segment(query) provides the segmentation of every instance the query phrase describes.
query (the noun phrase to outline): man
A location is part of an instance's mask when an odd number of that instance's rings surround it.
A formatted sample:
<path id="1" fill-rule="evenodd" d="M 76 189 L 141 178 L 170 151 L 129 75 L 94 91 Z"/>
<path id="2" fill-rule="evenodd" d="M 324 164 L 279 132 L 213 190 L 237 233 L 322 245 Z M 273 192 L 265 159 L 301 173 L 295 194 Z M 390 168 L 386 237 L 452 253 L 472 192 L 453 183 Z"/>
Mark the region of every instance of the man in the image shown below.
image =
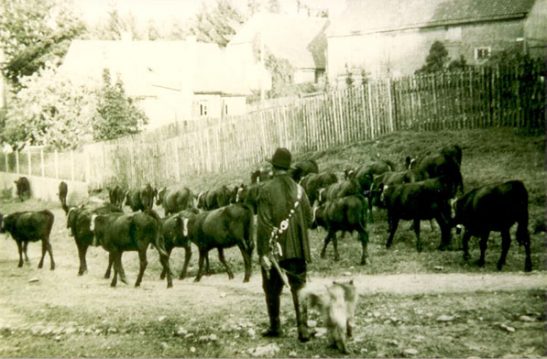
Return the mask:
<path id="1" fill-rule="evenodd" d="M 277 148 L 270 162 L 273 168 L 273 178 L 264 183 L 258 198 L 257 250 L 262 268 L 263 287 L 265 294 L 270 324 L 270 328 L 262 335 L 268 337 L 281 337 L 280 318 L 280 298 L 282 290 L 284 284 L 289 284 L 296 314 L 296 321 L 298 329 L 298 339 L 302 342 L 309 341 L 309 334 L 307 324 L 307 313 L 301 309 L 298 297 L 298 292 L 306 282 L 306 263 L 311 260 L 310 250 L 307 229 L 312 221 L 312 213 L 308 199 L 302 187 L 297 184 L 288 174 L 291 162 L 291 153 L 285 148 Z"/>

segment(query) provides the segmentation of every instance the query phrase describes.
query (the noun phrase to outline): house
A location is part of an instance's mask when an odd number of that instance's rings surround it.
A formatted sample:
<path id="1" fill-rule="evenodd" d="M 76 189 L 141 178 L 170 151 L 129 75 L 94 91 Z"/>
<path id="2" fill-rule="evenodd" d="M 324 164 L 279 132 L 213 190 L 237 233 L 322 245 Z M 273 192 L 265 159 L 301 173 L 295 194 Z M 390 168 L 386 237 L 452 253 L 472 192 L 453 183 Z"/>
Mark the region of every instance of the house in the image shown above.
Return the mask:
<path id="1" fill-rule="evenodd" d="M 157 127 L 170 122 L 206 117 L 221 118 L 225 116 L 243 114 L 246 110 L 246 97 L 252 93 L 244 80 L 245 69 L 226 52 L 214 44 L 196 42 L 194 38 L 186 41 L 134 41 L 130 40 L 112 41 L 78 40 L 73 41 L 60 68 L 61 73 L 69 76 L 75 83 L 101 85 L 103 69 L 109 69 L 113 80 L 120 78 L 128 95 L 142 108 L 149 118 L 148 128 Z"/>
<path id="2" fill-rule="evenodd" d="M 310 17 L 303 15 L 293 15 L 266 13 L 257 13 L 250 18 L 239 30 L 227 45 L 227 49 L 237 56 L 243 62 L 251 66 L 260 61 L 260 50 L 263 45 L 266 51 L 277 58 L 287 60 L 294 70 L 292 76 L 293 82 L 297 84 L 309 82 L 316 83 L 321 79 L 325 71 L 326 39 L 324 35 L 324 31 L 328 23 L 327 18 Z"/>
<path id="3" fill-rule="evenodd" d="M 373 75 L 387 75 L 395 76 L 412 74 L 424 64 L 430 48 L 436 40 L 444 44 L 451 59 L 459 59 L 462 55 L 468 64 L 482 64 L 494 52 L 516 47 L 525 52 L 525 45 L 532 40 L 527 39 L 525 29 L 529 18 L 537 18 L 532 14 L 541 10 L 545 13 L 545 6 L 533 10 L 535 0 L 348 0 L 346 10 L 333 20 L 327 31 L 328 53 L 328 76 L 331 81 L 340 81 L 347 71 L 358 72 L 364 70 Z M 531 27 L 543 26 L 543 37 L 546 37 L 544 14 Z M 546 0 L 536 0 L 542 3 Z"/>

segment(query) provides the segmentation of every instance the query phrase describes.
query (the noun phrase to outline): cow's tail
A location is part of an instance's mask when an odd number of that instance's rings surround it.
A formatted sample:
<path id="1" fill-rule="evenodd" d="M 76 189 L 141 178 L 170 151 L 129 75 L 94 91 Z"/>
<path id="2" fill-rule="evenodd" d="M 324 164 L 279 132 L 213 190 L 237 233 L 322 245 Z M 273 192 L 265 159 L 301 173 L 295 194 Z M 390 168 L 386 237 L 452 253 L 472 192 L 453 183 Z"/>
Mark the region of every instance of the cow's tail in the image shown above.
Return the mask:
<path id="1" fill-rule="evenodd" d="M 251 257 L 254 246 L 254 240 L 252 235 L 253 231 L 252 232 L 253 226 L 253 210 L 250 205 L 246 204 L 239 204 L 245 209 L 244 214 L 243 222 L 244 226 L 243 231 L 244 238 L 243 236 L 244 244 L 245 248 Z"/>
<path id="2" fill-rule="evenodd" d="M 54 220 L 54 215 L 51 211 L 47 210 L 44 210 L 44 212 L 47 216 L 48 221 L 47 222 L 47 227 L 46 227 L 48 239 L 51 232 L 53 226 Z"/>

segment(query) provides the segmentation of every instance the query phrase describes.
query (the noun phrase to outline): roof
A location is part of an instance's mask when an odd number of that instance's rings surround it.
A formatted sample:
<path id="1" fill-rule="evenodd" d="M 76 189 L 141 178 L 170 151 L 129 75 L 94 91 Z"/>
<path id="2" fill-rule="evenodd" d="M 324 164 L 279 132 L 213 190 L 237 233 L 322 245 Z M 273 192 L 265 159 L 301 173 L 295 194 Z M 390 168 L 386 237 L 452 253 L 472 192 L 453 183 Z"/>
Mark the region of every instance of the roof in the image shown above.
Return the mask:
<path id="1" fill-rule="evenodd" d="M 524 17 L 531 10 L 535 0 L 365 0 L 353 0 L 348 2 L 347 8 L 340 16 L 333 20 L 327 31 L 327 36 L 344 36 L 356 34 L 361 34 L 437 26 L 443 26 L 486 21 Z"/>
<path id="2" fill-rule="evenodd" d="M 261 35 L 265 47 L 276 57 L 288 60 L 291 65 L 296 68 L 325 68 L 325 58 L 326 40 L 324 31 L 328 24 L 328 20 L 325 18 L 309 17 L 301 15 L 292 15 L 265 13 L 257 13 L 245 23 L 231 40 L 228 46 L 232 46 L 240 44 L 257 44 Z"/>
<path id="3" fill-rule="evenodd" d="M 108 68 L 113 78 L 120 76 L 125 86 L 127 93 L 132 96 L 152 96 L 156 93 L 155 88 L 161 88 L 175 90 L 186 90 L 203 93 L 209 92 L 245 95 L 251 93 L 243 85 L 238 77 L 242 72 L 237 63 L 231 61 L 229 56 L 215 44 L 203 43 L 192 41 L 114 41 L 76 40 L 71 43 L 60 70 L 79 81 L 100 80 L 104 68 Z"/>

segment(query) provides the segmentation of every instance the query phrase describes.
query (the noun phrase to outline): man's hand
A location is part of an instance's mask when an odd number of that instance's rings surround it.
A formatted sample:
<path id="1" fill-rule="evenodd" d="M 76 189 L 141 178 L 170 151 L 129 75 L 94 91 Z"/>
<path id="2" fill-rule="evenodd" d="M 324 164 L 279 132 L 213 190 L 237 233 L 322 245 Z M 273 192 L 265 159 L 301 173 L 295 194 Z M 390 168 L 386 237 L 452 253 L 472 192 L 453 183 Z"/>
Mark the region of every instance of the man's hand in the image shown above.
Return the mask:
<path id="1" fill-rule="evenodd" d="M 261 256 L 259 261 L 262 268 L 267 272 L 269 272 L 271 269 L 272 265 L 270 259 L 266 256 Z"/>

